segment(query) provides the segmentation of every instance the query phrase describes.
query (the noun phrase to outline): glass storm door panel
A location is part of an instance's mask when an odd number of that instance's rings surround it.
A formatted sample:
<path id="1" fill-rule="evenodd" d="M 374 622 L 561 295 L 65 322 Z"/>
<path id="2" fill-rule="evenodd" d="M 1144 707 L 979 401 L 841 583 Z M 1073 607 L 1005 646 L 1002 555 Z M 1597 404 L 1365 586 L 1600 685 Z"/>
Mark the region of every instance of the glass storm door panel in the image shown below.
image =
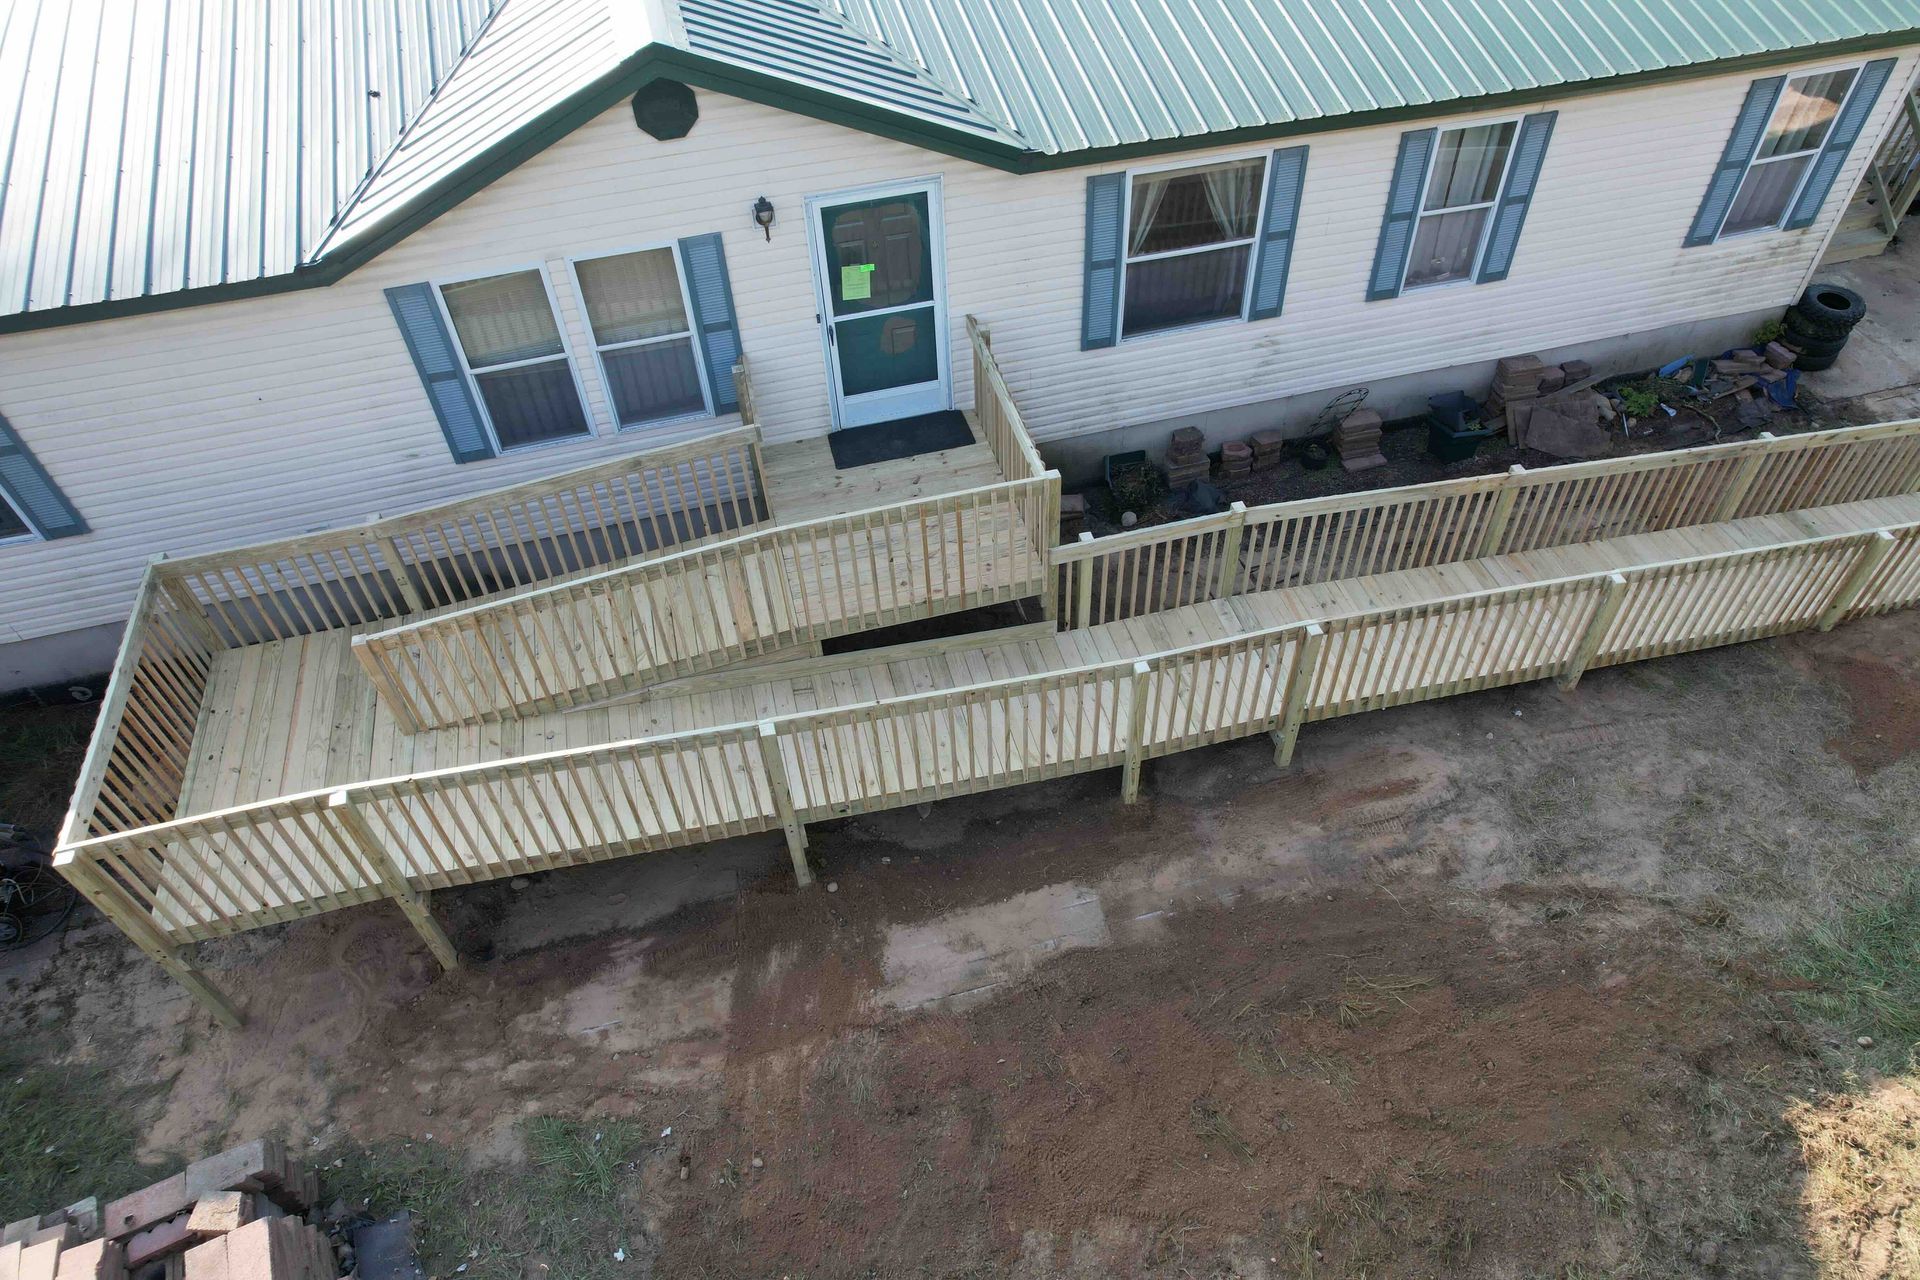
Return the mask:
<path id="1" fill-rule="evenodd" d="M 822 202 L 816 206 L 813 230 L 825 308 L 823 316 L 838 427 L 852 427 L 951 408 L 947 361 L 937 199 L 924 188 L 847 201 Z"/>

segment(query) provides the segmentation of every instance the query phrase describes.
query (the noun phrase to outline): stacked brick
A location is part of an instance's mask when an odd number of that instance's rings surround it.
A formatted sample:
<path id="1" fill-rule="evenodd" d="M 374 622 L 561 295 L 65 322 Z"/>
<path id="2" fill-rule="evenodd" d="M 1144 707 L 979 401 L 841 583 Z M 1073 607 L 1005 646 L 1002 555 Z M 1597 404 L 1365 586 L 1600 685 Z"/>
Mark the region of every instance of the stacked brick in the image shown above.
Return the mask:
<path id="1" fill-rule="evenodd" d="M 1286 437 L 1279 429 L 1265 429 L 1253 434 L 1247 442 L 1252 452 L 1252 470 L 1257 473 L 1277 468 L 1285 459 Z"/>
<path id="2" fill-rule="evenodd" d="M 1195 427 L 1183 427 L 1171 433 L 1165 459 L 1165 468 L 1170 486 L 1176 489 L 1190 482 L 1208 478 L 1210 467 L 1202 431 Z"/>
<path id="3" fill-rule="evenodd" d="M 1251 446 L 1243 441 L 1228 441 L 1221 446 L 1220 472 L 1222 481 L 1227 482 L 1246 478 L 1253 470 L 1253 454 Z"/>
<path id="4" fill-rule="evenodd" d="M 1344 470 L 1350 473 L 1385 465 L 1387 461 L 1381 449 L 1382 419 L 1378 412 L 1370 409 L 1357 409 L 1340 422 L 1334 433 L 1334 444 Z"/>
<path id="5" fill-rule="evenodd" d="M 340 1270 L 326 1236 L 299 1216 L 314 1209 L 320 1193 L 317 1175 L 292 1159 L 278 1141 L 260 1139 L 192 1164 L 182 1172 L 99 1208 L 92 1198 L 48 1215 L 8 1224 L 0 1242 L 0 1280 L 338 1280 Z"/>

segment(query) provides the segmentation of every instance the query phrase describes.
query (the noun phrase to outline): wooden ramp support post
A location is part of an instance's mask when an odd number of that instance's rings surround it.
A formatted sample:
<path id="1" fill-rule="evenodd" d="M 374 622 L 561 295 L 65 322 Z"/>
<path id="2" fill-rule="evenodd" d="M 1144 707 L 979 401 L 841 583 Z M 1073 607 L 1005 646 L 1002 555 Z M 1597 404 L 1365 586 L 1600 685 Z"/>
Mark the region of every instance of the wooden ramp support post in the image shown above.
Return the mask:
<path id="1" fill-rule="evenodd" d="M 121 909 L 114 895 L 103 892 L 90 863 L 76 860 L 63 864 L 56 862 L 56 868 L 90 904 L 116 925 L 144 953 L 178 983 L 223 1026 L 231 1030 L 241 1027 L 243 1019 L 236 1006 L 206 978 L 203 971 L 191 960 L 189 949 L 172 946 L 144 916 Z"/>
<path id="2" fill-rule="evenodd" d="M 804 827 L 793 808 L 791 792 L 776 726 L 771 722 L 764 721 L 759 724 L 759 743 L 773 806 L 785 836 L 790 857 L 799 887 L 804 888 L 812 884 L 813 879 L 806 857 L 808 845 Z"/>
<path id="3" fill-rule="evenodd" d="M 1625 597 L 1628 584 L 1626 578 L 1617 572 L 1607 575 L 1603 593 L 1566 666 L 1557 678 L 1557 684 L 1564 691 L 1572 691 L 1598 651 L 1605 636 L 1618 614 Z"/>
<path id="4" fill-rule="evenodd" d="M 1311 692 L 1311 682 L 1317 670 L 1325 641 L 1325 630 L 1317 623 L 1309 623 L 1304 629 L 1283 694 L 1280 722 L 1269 734 L 1275 746 L 1274 759 L 1276 769 L 1285 770 L 1290 764 Z"/>
<path id="5" fill-rule="evenodd" d="M 1222 548 L 1214 595 L 1216 599 L 1226 599 L 1234 594 L 1239 575 L 1243 536 L 1247 509 L 1244 502 L 1236 500 L 1230 504 L 1222 534 Z"/>
<path id="6" fill-rule="evenodd" d="M 1740 461 L 1723 495 L 1712 513 L 1711 521 L 1717 523 L 1730 520 L 1749 494 L 1768 455 L 1768 451 L 1763 443 Z M 1756 438 L 1756 442 L 1767 442 L 1776 438 L 1772 432 L 1761 432 Z"/>
<path id="7" fill-rule="evenodd" d="M 1135 661 L 1130 682 L 1130 702 L 1129 723 L 1123 778 L 1122 801 L 1128 805 L 1136 803 L 1139 796 L 1142 763 L 1144 756 L 1148 687 L 1152 669 L 1146 661 Z"/>
<path id="8" fill-rule="evenodd" d="M 1817 620 L 1817 629 L 1823 632 L 1829 631 L 1846 615 L 1893 547 L 1895 540 L 1891 532 L 1883 529 L 1870 536 L 1863 542 L 1859 556 L 1838 589 L 1833 599 Z"/>
<path id="9" fill-rule="evenodd" d="M 413 889 L 397 864 L 379 841 L 365 817 L 352 802 L 347 791 L 343 789 L 328 795 L 328 811 L 339 824 L 348 842 L 372 870 L 387 895 L 393 898 L 443 968 L 450 971 L 459 966 L 457 953 L 431 914 L 425 898 Z"/>
<path id="10" fill-rule="evenodd" d="M 1478 547 L 1478 556 L 1484 558 L 1499 554 L 1517 501 L 1521 478 L 1527 473 L 1524 466 L 1516 464 L 1509 467 L 1508 482 L 1502 484 L 1496 494 L 1486 527 Z"/>

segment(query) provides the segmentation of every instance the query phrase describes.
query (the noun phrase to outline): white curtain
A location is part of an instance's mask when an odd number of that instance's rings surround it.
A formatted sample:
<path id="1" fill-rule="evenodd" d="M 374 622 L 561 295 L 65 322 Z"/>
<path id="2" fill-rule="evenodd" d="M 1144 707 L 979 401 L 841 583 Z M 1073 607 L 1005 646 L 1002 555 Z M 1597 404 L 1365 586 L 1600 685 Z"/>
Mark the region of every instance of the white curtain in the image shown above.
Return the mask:
<path id="1" fill-rule="evenodd" d="M 1154 220 L 1166 196 L 1170 183 L 1166 178 L 1136 180 L 1133 189 L 1132 224 L 1128 251 L 1131 256 L 1141 252 L 1153 227 Z"/>
<path id="2" fill-rule="evenodd" d="M 1227 238 L 1239 238 L 1250 234 L 1257 223 L 1255 208 L 1263 168 L 1259 165 L 1237 165 L 1208 170 L 1203 176 L 1208 205 Z"/>

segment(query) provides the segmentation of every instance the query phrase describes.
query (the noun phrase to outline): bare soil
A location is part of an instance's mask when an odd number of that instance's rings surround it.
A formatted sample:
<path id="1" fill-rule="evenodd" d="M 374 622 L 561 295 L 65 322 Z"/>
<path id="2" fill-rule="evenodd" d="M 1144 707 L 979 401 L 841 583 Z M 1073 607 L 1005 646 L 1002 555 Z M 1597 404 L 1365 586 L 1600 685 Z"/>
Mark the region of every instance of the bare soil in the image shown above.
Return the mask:
<path id="1" fill-rule="evenodd" d="M 820 888 L 796 892 L 770 838 L 434 895 L 469 964 L 441 976 L 398 914 L 376 905 L 203 946 L 201 955 L 252 1016 L 240 1033 L 221 1033 L 108 927 L 84 920 L 56 946 L 0 965 L 0 1033 L 60 1034 L 71 1055 L 165 1087 L 146 1115 L 145 1154 L 161 1162 L 269 1131 L 322 1150 L 391 1139 L 508 1172 L 527 1163 L 520 1124 L 530 1116 L 629 1118 L 650 1137 L 626 1172 L 627 1260 L 549 1259 L 558 1274 L 694 1276 L 1904 1276 L 1916 1255 L 1913 1072 L 1795 1003 L 1811 984 L 1785 967 L 1794 940 L 1909 875 L 1920 816 L 1920 635 L 1898 616 L 1834 631 L 1593 673 L 1572 696 L 1534 685 L 1307 727 L 1294 769 L 1277 776 L 1261 739 L 1154 762 L 1142 806 L 1122 808 L 1109 773 L 816 827 Z M 474 1266 L 464 1280 L 550 1276 Z"/>

